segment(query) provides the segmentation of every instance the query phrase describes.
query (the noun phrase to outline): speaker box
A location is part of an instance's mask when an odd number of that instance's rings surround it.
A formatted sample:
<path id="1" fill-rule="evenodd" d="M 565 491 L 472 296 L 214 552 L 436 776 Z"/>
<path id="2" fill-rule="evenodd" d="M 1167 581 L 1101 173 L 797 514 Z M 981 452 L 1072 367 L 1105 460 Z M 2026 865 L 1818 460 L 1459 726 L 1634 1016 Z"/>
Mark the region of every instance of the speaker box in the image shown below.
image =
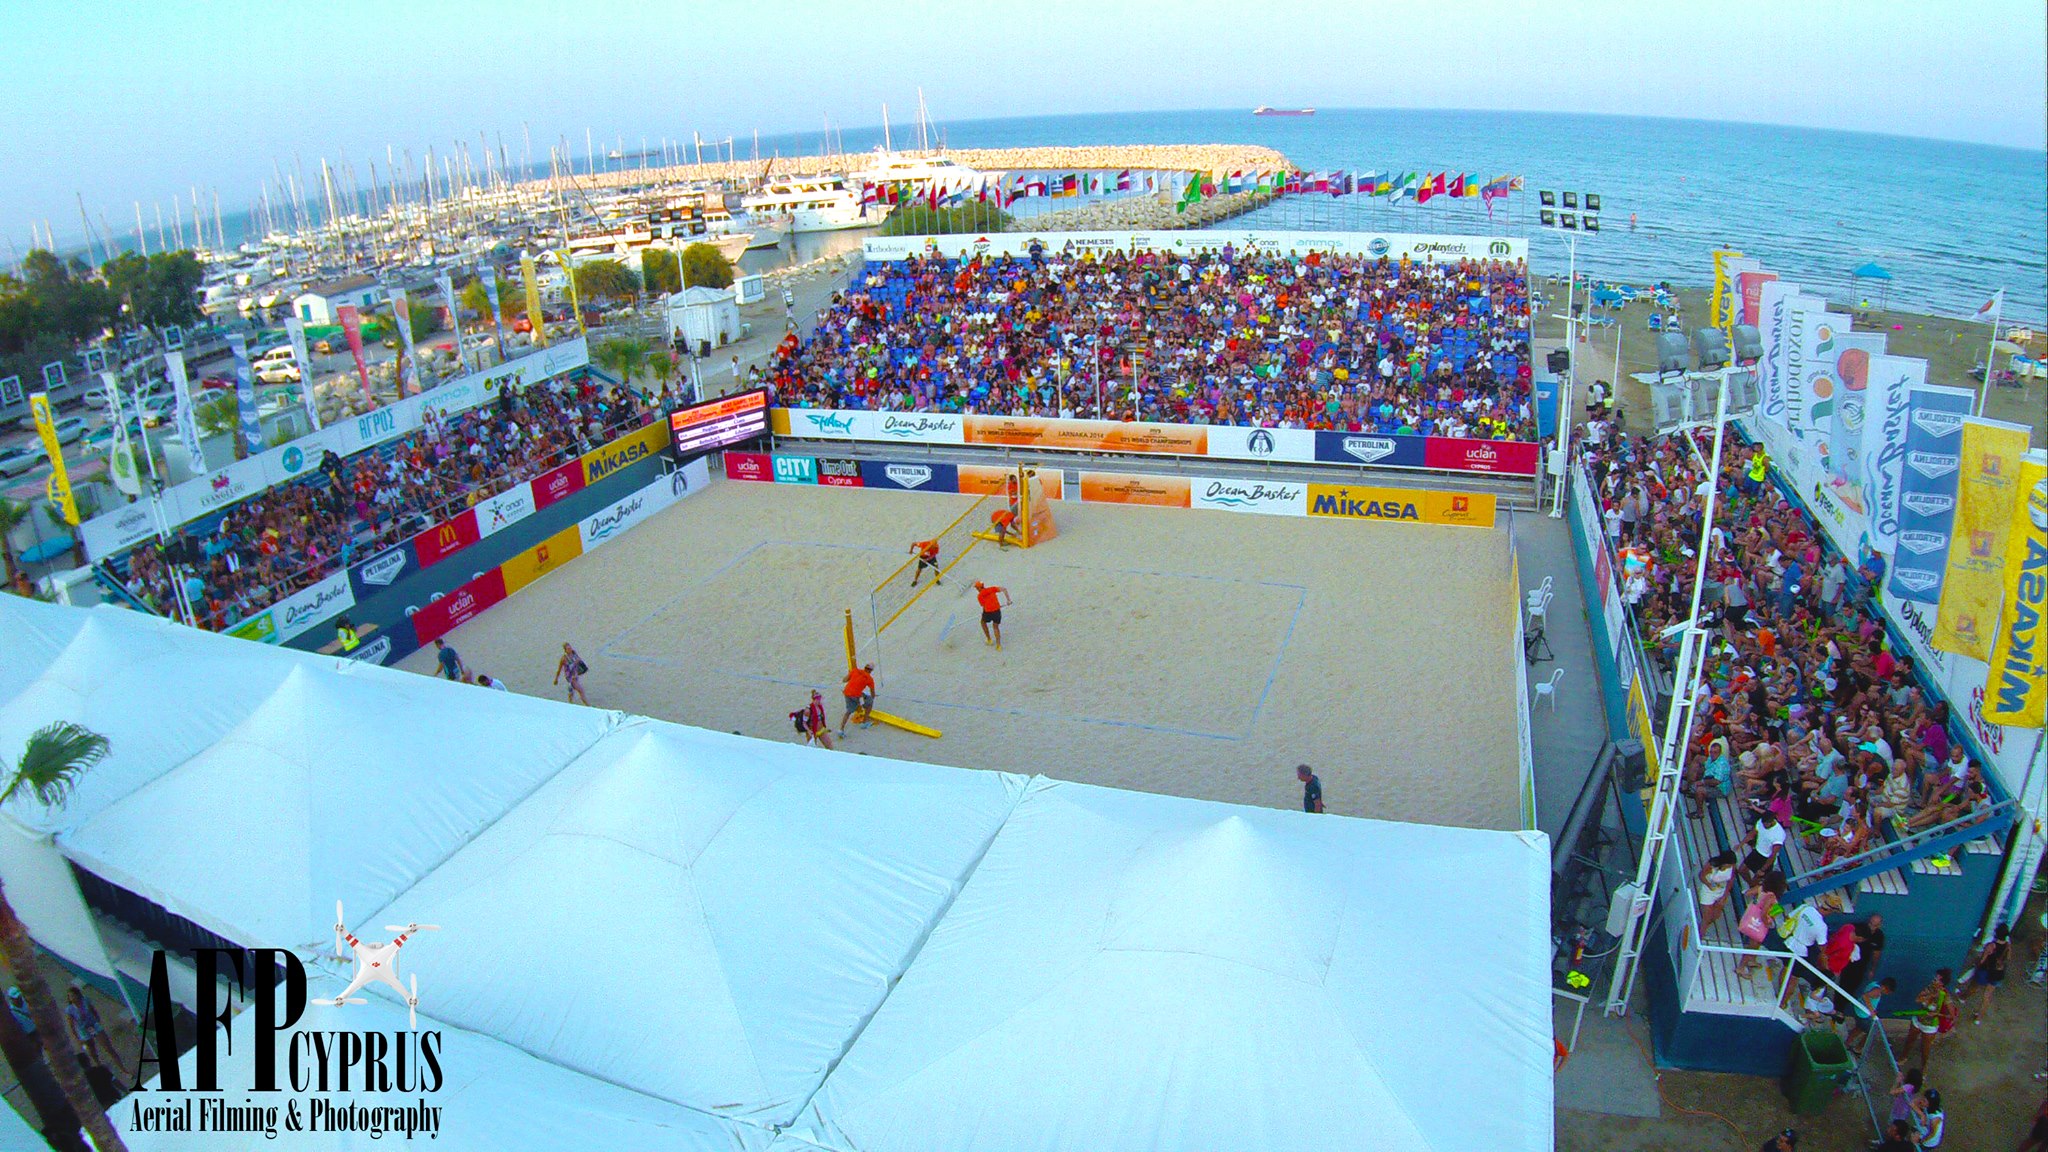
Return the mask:
<path id="1" fill-rule="evenodd" d="M 1624 740 L 1615 743 L 1619 785 L 1625 791 L 1641 791 L 1646 785 L 1647 760 L 1644 746 L 1639 740 Z"/>
<path id="2" fill-rule="evenodd" d="M 1550 351 L 1547 355 L 1546 363 L 1548 370 L 1551 374 L 1561 376 L 1569 371 L 1570 361 L 1570 352 L 1562 347 Z"/>

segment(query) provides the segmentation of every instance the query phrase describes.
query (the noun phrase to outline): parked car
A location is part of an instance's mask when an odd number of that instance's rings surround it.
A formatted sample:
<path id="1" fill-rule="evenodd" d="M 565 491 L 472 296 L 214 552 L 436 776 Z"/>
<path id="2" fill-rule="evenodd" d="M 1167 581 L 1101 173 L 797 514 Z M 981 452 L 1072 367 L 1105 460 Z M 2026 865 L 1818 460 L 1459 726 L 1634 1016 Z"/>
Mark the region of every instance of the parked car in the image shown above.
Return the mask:
<path id="1" fill-rule="evenodd" d="M 87 421 L 82 417 L 73 416 L 56 420 L 54 428 L 59 444 L 71 444 L 83 438 L 87 430 Z"/>
<path id="2" fill-rule="evenodd" d="M 236 382 L 226 377 L 218 375 L 207 375 L 201 379 L 201 389 L 206 390 L 233 390 Z"/>
<path id="3" fill-rule="evenodd" d="M 300 382 L 302 376 L 300 370 L 295 364 L 289 361 L 271 361 L 257 366 L 255 376 L 261 383 L 274 385 Z"/>
<path id="4" fill-rule="evenodd" d="M 46 461 L 46 455 L 39 442 L 32 442 L 10 449 L 0 450 L 0 476 L 11 478 L 19 476 L 40 466 Z"/>

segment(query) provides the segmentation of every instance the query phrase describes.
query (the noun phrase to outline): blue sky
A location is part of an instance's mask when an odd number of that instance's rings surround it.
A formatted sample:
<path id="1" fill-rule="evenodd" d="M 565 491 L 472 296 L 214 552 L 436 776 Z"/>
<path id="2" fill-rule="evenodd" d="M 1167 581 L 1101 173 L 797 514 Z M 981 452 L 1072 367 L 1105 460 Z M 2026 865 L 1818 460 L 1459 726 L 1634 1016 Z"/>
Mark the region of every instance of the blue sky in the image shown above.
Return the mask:
<path id="1" fill-rule="evenodd" d="M 43 4 L 0 0 L 0 233 L 24 245 L 30 221 L 50 220 L 61 237 L 78 232 L 74 191 L 118 229 L 192 186 L 217 190 L 230 210 L 248 205 L 275 162 L 352 155 L 359 167 L 385 150 L 502 133 L 516 159 L 526 125 L 541 156 L 549 140 L 599 138 L 723 137 L 876 123 L 885 100 L 898 122 L 907 120 L 921 84 L 937 119 L 1284 104 L 1634 113 L 1879 131 L 2042 149 L 2048 87 L 2042 0 L 1728 0 L 1650 4 L 1592 0 L 1566 5 L 1529 0 L 1296 0 L 1283 4 L 1038 0 L 989 7 L 968 3 L 658 3 L 407 0 Z"/>

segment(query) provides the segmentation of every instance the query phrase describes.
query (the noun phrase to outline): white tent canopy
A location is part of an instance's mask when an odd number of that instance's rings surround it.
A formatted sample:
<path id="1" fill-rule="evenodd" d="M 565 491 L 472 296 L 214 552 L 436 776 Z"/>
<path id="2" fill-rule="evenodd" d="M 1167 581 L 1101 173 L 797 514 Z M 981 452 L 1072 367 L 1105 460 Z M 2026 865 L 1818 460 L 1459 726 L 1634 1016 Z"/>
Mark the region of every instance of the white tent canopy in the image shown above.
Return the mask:
<path id="1" fill-rule="evenodd" d="M 1551 1124 L 1545 848 L 1541 836 L 1343 820 L 1036 779 L 954 907 L 791 1134 L 832 1149 L 1013 1149 L 1027 1131 L 1036 1146 L 1104 1149 L 1253 1148 L 1494 1149 L 1544 1147 Z"/>
<path id="2" fill-rule="evenodd" d="M 35 726 L 72 718 L 109 734 L 115 749 L 64 809 L 12 803 L 0 817 L 78 866 L 244 946 L 295 946 L 324 987 L 346 974 L 326 953 L 334 899 L 371 940 L 385 923 L 440 923 L 407 945 L 402 970 L 420 981 L 422 1027 L 442 1027 L 448 1048 L 442 1147 L 753 1149 L 1322 1147 L 1548 1149 L 1551 1138 L 1545 847 L 1540 836 L 1384 823 L 1232 806 L 814 750 L 488 691 L 186 630 L 110 608 L 87 612 L 0 597 L 0 746 L 11 756 Z M 301 1029 L 391 1027 L 393 1001 L 371 985 L 369 1005 L 310 1009 Z M 0 852 L 10 896 L 38 899 L 30 878 Z M 134 1134 L 138 1149 L 181 1140 Z"/>

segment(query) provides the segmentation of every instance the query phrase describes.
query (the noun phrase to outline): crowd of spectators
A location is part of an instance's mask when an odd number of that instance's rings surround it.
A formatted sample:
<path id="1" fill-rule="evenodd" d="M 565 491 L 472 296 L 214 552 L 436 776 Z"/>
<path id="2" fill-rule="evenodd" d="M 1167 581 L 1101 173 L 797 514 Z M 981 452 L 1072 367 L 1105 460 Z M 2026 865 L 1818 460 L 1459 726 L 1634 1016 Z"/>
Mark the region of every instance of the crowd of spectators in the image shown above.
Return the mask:
<path id="1" fill-rule="evenodd" d="M 951 259 L 935 256 L 872 264 L 854 286 L 835 296 L 808 339 L 785 339 L 769 369 L 776 402 L 790 406 L 1124 419 L 1512 439 L 1533 439 L 1528 279 L 1519 262 L 1419 263 L 1367 257 L 1243 253 L 1194 256 L 1152 252 Z"/>
<path id="2" fill-rule="evenodd" d="M 198 625 L 221 631 L 350 565 L 653 419 L 657 410 L 636 393 L 583 380 L 558 379 L 520 391 L 505 390 L 494 402 L 444 418 L 430 409 L 423 429 L 347 459 L 329 452 L 316 473 L 251 497 L 213 517 L 187 525 L 167 541 L 140 546 L 127 556 L 127 586 L 151 610 L 176 616 L 173 574 L 180 571 Z"/>
<path id="3" fill-rule="evenodd" d="M 1826 547 L 1815 525 L 1771 484 L 1761 448 L 1731 450 L 1724 459 L 1702 610 L 1713 622 L 1693 730 L 1685 748 L 1684 786 L 1695 814 L 1706 804 L 1729 799 L 1747 824 L 1743 872 L 1784 871 L 1781 840 L 1793 837 L 1817 867 L 1856 855 L 1885 842 L 1968 816 L 1990 804 L 1985 779 L 1950 730 L 1949 707 L 1918 684 L 1910 656 L 1892 651 L 1872 602 L 1884 561 L 1873 553 L 1857 569 Z M 1609 537 L 1618 557 L 1624 598 L 1644 637 L 1654 638 L 1690 613 L 1702 511 L 1706 447 L 1676 436 L 1648 439 L 1608 433 L 1603 425 L 1582 444 Z M 1679 641 L 1667 638 L 1653 656 L 1671 664 Z"/>

